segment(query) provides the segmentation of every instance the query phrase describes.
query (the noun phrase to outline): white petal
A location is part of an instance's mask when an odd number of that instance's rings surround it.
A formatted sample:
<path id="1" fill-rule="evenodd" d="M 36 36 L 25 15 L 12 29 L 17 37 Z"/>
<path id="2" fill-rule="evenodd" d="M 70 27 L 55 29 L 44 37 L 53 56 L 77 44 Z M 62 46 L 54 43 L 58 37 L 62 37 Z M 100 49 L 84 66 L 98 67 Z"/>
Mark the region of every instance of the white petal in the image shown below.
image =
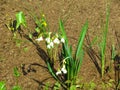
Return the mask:
<path id="1" fill-rule="evenodd" d="M 57 44 L 61 43 L 60 42 L 58 38 L 55 38 L 53 42 Z"/>
<path id="2" fill-rule="evenodd" d="M 54 46 L 53 42 L 50 42 L 47 46 L 48 49 L 50 49 L 54 47 Z"/>
<path id="3" fill-rule="evenodd" d="M 61 71 L 57 71 L 56 74 L 57 75 L 59 75 L 63 73 Z"/>
<path id="4" fill-rule="evenodd" d="M 65 75 L 67 72 L 68 71 L 64 68 L 62 68 L 61 70 Z"/>
<path id="5" fill-rule="evenodd" d="M 66 67 L 65 69 L 65 65 L 64 64 L 61 70 L 65 75 L 67 72 Z"/>
<path id="6" fill-rule="evenodd" d="M 45 41 L 48 43 L 50 43 L 50 38 L 46 38 Z"/>
<path id="7" fill-rule="evenodd" d="M 66 69 L 62 72 L 65 74 L 67 74 L 67 70 Z"/>
<path id="8" fill-rule="evenodd" d="M 35 40 L 37 41 L 42 41 L 43 39 L 43 37 L 40 37 Z"/>
<path id="9" fill-rule="evenodd" d="M 51 46 L 52 49 L 54 46 L 53 41 L 52 43 L 51 41 L 49 45 Z"/>
<path id="10" fill-rule="evenodd" d="M 47 47 L 49 49 L 52 47 L 48 44 Z"/>
<path id="11" fill-rule="evenodd" d="M 65 43 L 65 42 L 64 38 L 61 38 L 61 42 L 64 43 Z"/>

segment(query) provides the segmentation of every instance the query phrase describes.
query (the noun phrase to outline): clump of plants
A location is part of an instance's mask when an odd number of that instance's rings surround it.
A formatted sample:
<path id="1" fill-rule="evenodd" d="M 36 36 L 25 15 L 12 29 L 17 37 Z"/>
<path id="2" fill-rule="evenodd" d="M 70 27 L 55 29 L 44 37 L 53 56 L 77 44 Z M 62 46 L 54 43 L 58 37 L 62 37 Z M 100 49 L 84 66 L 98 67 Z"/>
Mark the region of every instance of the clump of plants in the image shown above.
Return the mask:
<path id="1" fill-rule="evenodd" d="M 93 62 L 95 65 L 99 73 L 101 78 L 103 79 L 105 75 L 106 71 L 106 66 L 107 68 L 106 63 L 107 62 L 109 61 L 106 59 L 106 55 L 107 51 L 106 50 L 107 46 L 107 42 L 108 32 L 109 22 L 110 10 L 109 6 L 107 6 L 106 11 L 106 22 L 105 23 L 102 27 L 101 32 L 102 30 L 102 33 L 100 37 L 96 36 L 92 41 L 92 43 L 89 39 L 89 37 L 87 38 L 88 46 L 86 44 L 87 48 L 87 51 L 89 55 L 93 61 Z M 98 49 L 98 53 L 95 53 L 97 52 L 93 49 L 93 45 L 98 41 L 99 38 Z M 112 58 L 114 58 L 115 57 L 114 46 L 112 49 Z M 99 61 L 97 61 L 98 58 Z"/>
<path id="2" fill-rule="evenodd" d="M 115 86 L 116 88 L 119 82 L 119 78 L 120 80 L 118 73 L 119 75 L 119 70 L 117 69 L 116 71 L 116 67 L 117 67 L 119 61 L 118 57 L 119 57 L 117 54 L 116 46 L 113 43 L 114 41 L 112 43 L 112 45 L 108 45 L 111 46 L 110 53 L 111 51 L 110 55 L 111 54 L 110 58 L 107 58 L 108 53 L 107 48 L 108 50 L 107 46 L 108 42 L 107 44 L 107 40 L 109 37 L 108 33 L 109 31 L 109 26 L 110 10 L 110 4 L 107 4 L 106 11 L 106 16 L 105 23 L 102 22 L 102 24 L 101 29 L 102 33 L 100 37 L 96 36 L 95 37 L 92 41 L 90 41 L 89 36 L 89 35 L 88 33 L 86 38 L 87 42 L 87 45 L 85 45 L 85 48 L 87 52 L 95 66 L 98 71 L 102 82 L 101 85 L 102 89 L 106 89 L 105 90 L 109 88 L 113 88 L 116 90 L 118 89 L 115 89 Z M 113 79 L 111 75 L 113 75 L 115 72 L 115 80 Z M 98 40 L 98 47 L 93 46 L 97 44 L 96 43 Z M 114 84 L 118 83 L 117 84 L 117 85 Z M 96 48 L 98 49 L 93 49 Z M 117 60 L 116 58 L 117 56 Z"/>
<path id="3" fill-rule="evenodd" d="M 48 60 L 45 60 L 48 69 L 51 75 L 55 78 L 57 82 L 57 86 L 62 86 L 64 89 L 69 90 L 75 90 L 78 88 L 80 88 L 79 84 L 77 83 L 78 75 L 80 68 L 82 64 L 84 54 L 83 47 L 83 43 L 86 33 L 88 29 L 88 20 L 83 26 L 81 32 L 79 36 L 77 47 L 75 52 L 73 55 L 72 46 L 73 45 L 69 45 L 69 43 L 64 27 L 63 21 L 60 18 L 59 23 L 59 28 L 58 32 L 51 32 L 48 25 L 47 21 L 44 14 L 42 14 L 40 19 L 36 18 L 38 17 L 33 17 L 35 21 L 36 27 L 34 31 L 35 32 L 31 32 L 27 26 L 26 20 L 23 12 L 18 12 L 16 15 L 16 24 L 14 27 L 13 25 L 8 28 L 14 33 L 12 34 L 16 35 L 16 32 L 22 32 L 23 36 L 27 37 L 27 39 L 34 43 L 34 45 L 38 48 L 40 48 L 39 43 L 41 42 L 45 42 L 46 50 L 48 58 L 45 58 Z M 28 33 L 25 33 L 21 28 L 23 25 L 28 31 Z M 57 64 L 57 68 L 56 66 Z"/>

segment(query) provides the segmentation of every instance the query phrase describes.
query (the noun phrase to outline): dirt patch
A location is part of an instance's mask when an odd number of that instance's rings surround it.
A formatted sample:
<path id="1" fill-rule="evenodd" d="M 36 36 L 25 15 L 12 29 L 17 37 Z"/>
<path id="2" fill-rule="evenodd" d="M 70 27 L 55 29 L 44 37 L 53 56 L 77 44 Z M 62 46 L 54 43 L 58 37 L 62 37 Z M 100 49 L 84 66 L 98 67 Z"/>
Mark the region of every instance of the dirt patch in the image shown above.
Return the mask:
<path id="1" fill-rule="evenodd" d="M 102 27 L 104 22 L 105 24 L 106 10 L 106 0 L 65 0 L 61 0 L 57 1 L 53 0 L 0 0 L 0 81 L 5 81 L 7 86 L 7 90 L 11 90 L 12 86 L 14 86 L 16 81 L 14 76 L 13 75 L 13 68 L 17 66 L 18 67 L 21 74 L 20 78 L 18 80 L 19 85 L 22 86 L 22 90 L 42 90 L 45 84 L 49 82 L 51 87 L 52 87 L 55 82 L 55 81 L 49 73 L 46 67 L 44 60 L 40 57 L 36 48 L 33 44 L 24 38 L 19 38 L 22 40 L 19 48 L 13 39 L 12 37 L 12 33 L 8 30 L 5 24 L 9 23 L 11 19 L 14 20 L 15 18 L 15 14 L 19 11 L 23 11 L 25 14 L 28 24 L 28 26 L 32 29 L 34 29 L 35 25 L 33 20 L 31 17 L 30 13 L 34 13 L 38 17 L 42 11 L 45 15 L 48 21 L 51 31 L 57 31 L 59 27 L 58 26 L 59 17 L 66 21 L 65 22 L 65 28 L 68 36 L 70 40 L 70 43 L 73 47 L 75 49 L 78 38 L 82 27 L 86 20 L 90 21 L 89 22 L 89 29 L 88 31 L 89 39 L 92 40 L 97 36 L 100 37 L 102 33 Z M 120 33 L 120 1 L 118 0 L 111 0 L 110 13 L 110 18 L 108 35 L 107 44 L 107 55 L 106 60 L 111 60 L 111 54 L 110 52 L 112 43 L 113 44 L 115 44 L 117 50 L 119 53 L 120 47 L 119 49 Z M 80 75 L 85 83 L 91 81 L 95 82 L 97 86 L 96 90 L 102 90 L 100 84 L 101 86 L 101 81 L 100 76 L 94 64 L 88 54 L 86 52 L 83 62 L 80 73 Z M 94 47 L 97 54 L 98 54 L 98 46 L 99 42 L 97 42 L 97 43 Z M 113 71 L 110 75 L 111 79 L 113 79 L 114 81 L 115 76 Z M 41 48 L 45 51 L 45 47 L 43 43 L 40 43 Z M 29 71 L 29 70 L 30 65 L 33 70 Z M 85 44 L 87 44 L 87 42 L 85 39 Z M 28 50 L 24 51 L 26 47 Z M 113 88 L 109 89 L 107 90 L 112 90 Z M 24 72 L 22 68 L 24 68 Z M 107 77 L 109 76 L 108 74 Z"/>

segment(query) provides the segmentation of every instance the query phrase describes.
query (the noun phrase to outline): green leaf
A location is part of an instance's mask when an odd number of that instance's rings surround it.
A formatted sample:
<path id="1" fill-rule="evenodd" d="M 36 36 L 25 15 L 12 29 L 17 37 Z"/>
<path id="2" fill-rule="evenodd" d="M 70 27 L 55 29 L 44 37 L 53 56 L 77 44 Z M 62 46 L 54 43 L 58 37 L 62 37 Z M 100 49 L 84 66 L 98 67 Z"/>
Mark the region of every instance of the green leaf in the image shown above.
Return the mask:
<path id="1" fill-rule="evenodd" d="M 47 63 L 47 66 L 49 71 L 53 77 L 57 80 L 58 80 L 58 79 L 55 74 L 49 62 L 50 61 L 45 62 Z"/>
<path id="2" fill-rule="evenodd" d="M 61 85 L 60 84 L 59 82 L 56 82 L 54 86 L 54 89 L 52 90 L 60 90 Z"/>
<path id="3" fill-rule="evenodd" d="M 6 90 L 5 83 L 6 82 L 1 81 L 0 84 L 0 90 Z"/>
<path id="4" fill-rule="evenodd" d="M 66 35 L 66 34 L 62 20 L 59 20 L 59 24 L 61 33 L 62 33 L 62 37 L 64 38 L 66 44 L 68 44 L 68 39 Z"/>
<path id="5" fill-rule="evenodd" d="M 70 88 L 70 90 L 76 90 L 76 85 L 72 85 Z"/>
<path id="6" fill-rule="evenodd" d="M 42 90 L 49 90 L 49 88 L 50 84 L 48 83 L 46 83 L 44 89 Z"/>
<path id="7" fill-rule="evenodd" d="M 94 90 L 96 88 L 96 84 L 94 82 L 90 82 L 90 90 Z"/>
<path id="8" fill-rule="evenodd" d="M 74 72 L 74 74 L 76 77 L 79 72 L 82 64 L 84 53 L 84 51 L 82 49 L 80 53 L 80 58 L 77 60 L 75 60 L 75 66 L 76 68 Z"/>
<path id="9" fill-rule="evenodd" d="M 20 13 L 19 11 L 16 15 L 16 18 L 17 22 L 16 29 L 21 25 L 25 26 L 26 28 L 26 20 L 24 15 L 22 11 Z"/>
<path id="10" fill-rule="evenodd" d="M 40 33 L 40 31 L 39 27 L 36 27 L 35 30 L 37 33 Z"/>
<path id="11" fill-rule="evenodd" d="M 108 29 L 109 23 L 110 9 L 109 5 L 108 7 L 107 5 L 106 17 L 105 30 L 104 30 L 103 34 L 102 38 L 103 37 L 101 44 L 101 76 L 103 77 L 104 76 L 105 68 L 105 55 L 106 51 L 107 37 Z"/>
<path id="12" fill-rule="evenodd" d="M 15 77 L 19 77 L 20 75 L 20 74 L 17 67 L 15 67 L 14 70 L 14 75 Z"/>
<path id="13" fill-rule="evenodd" d="M 20 86 L 13 86 L 12 90 L 22 90 Z"/>
<path id="14" fill-rule="evenodd" d="M 65 42 L 63 45 L 63 52 L 65 56 L 65 57 L 69 57 L 72 58 L 72 50 L 71 52 L 72 48 L 68 46 L 68 40 L 64 27 L 62 20 L 59 20 L 59 24 L 60 30 L 61 33 L 63 38 L 64 38 Z"/>
<path id="15" fill-rule="evenodd" d="M 30 32 L 29 34 L 29 38 L 32 39 L 33 36 Z"/>
<path id="16" fill-rule="evenodd" d="M 75 57 L 76 60 L 79 59 L 81 50 L 82 50 L 83 43 L 86 33 L 88 29 L 88 21 L 86 21 L 86 22 L 82 28 L 82 30 L 80 34 L 77 47 Z"/>

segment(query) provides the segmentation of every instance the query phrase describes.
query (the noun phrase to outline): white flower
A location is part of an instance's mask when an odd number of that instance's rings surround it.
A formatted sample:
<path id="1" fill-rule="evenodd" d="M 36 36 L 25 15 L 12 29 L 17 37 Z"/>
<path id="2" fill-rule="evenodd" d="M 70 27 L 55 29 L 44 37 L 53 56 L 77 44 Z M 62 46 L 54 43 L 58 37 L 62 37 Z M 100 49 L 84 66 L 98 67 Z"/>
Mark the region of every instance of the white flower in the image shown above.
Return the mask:
<path id="1" fill-rule="evenodd" d="M 48 43 L 47 48 L 50 49 L 51 49 L 51 47 Z"/>
<path id="2" fill-rule="evenodd" d="M 56 44 L 60 44 L 60 42 L 58 38 L 55 38 L 53 42 Z"/>
<path id="3" fill-rule="evenodd" d="M 49 37 L 44 40 L 48 43 L 50 43 L 50 41 L 51 41 Z"/>
<path id="4" fill-rule="evenodd" d="M 61 72 L 60 70 L 56 72 L 56 75 L 59 75 L 63 73 Z"/>
<path id="5" fill-rule="evenodd" d="M 42 41 L 43 39 L 42 35 L 41 37 L 37 38 L 36 41 Z"/>
<path id="6" fill-rule="evenodd" d="M 50 49 L 54 47 L 54 46 L 53 42 L 50 42 L 47 46 L 48 49 Z"/>
<path id="7" fill-rule="evenodd" d="M 63 66 L 60 71 L 59 69 L 56 73 L 56 75 L 65 74 L 67 74 L 67 71 L 64 64 Z"/>
<path id="8" fill-rule="evenodd" d="M 65 43 L 65 42 L 64 38 L 61 38 L 61 42 L 64 43 Z"/>
<path id="9" fill-rule="evenodd" d="M 67 74 L 67 71 L 64 64 L 61 70 L 64 74 Z"/>
<path id="10" fill-rule="evenodd" d="M 49 42 L 51 43 L 49 44 L 53 49 L 54 45 L 53 42 Z"/>

